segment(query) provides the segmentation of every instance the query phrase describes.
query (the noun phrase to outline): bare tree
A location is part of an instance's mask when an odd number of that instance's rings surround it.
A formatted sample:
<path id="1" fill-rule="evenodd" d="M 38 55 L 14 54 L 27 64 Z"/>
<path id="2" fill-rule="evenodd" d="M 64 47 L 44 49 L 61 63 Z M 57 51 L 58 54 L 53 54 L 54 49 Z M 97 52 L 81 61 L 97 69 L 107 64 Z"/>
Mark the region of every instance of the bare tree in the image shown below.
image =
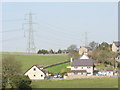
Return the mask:
<path id="1" fill-rule="evenodd" d="M 71 45 L 67 48 L 69 55 L 68 53 L 69 58 L 72 58 L 77 59 L 79 57 L 78 50 L 78 49 L 76 45 Z"/>
<path id="2" fill-rule="evenodd" d="M 11 56 L 7 57 L 2 59 L 2 87 L 5 88 L 7 84 L 9 84 L 10 77 L 12 76 L 21 74 L 21 66 L 20 62 L 17 61 Z"/>
<path id="3" fill-rule="evenodd" d="M 91 48 L 92 50 L 96 48 L 97 46 L 98 48 L 98 43 L 97 43 L 94 41 L 93 41 L 89 43 L 90 50 Z"/>

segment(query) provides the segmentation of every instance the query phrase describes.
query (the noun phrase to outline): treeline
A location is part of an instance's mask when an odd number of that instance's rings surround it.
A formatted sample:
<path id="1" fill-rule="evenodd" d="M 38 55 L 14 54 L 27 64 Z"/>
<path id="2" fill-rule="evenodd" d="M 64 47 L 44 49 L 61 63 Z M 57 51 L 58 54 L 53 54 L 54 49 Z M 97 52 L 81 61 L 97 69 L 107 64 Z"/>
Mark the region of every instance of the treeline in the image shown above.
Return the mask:
<path id="1" fill-rule="evenodd" d="M 113 52 L 112 51 L 112 44 L 108 44 L 107 42 L 102 42 L 102 43 L 98 45 L 95 49 L 90 52 L 89 53 L 89 57 L 90 57 L 96 61 L 97 62 L 103 64 L 108 64 L 114 66 L 115 62 L 115 58 L 117 55 L 117 53 Z"/>
<path id="2" fill-rule="evenodd" d="M 42 49 L 43 50 L 38 50 L 38 52 L 36 53 L 41 54 L 63 54 L 64 53 L 65 54 L 69 52 L 67 50 L 63 50 L 59 49 L 58 51 L 55 51 L 51 49 L 52 50 L 48 50 Z"/>
<path id="3" fill-rule="evenodd" d="M 93 59 L 96 63 L 102 63 L 100 64 L 115 66 L 115 59 L 117 55 L 117 53 L 113 52 L 112 49 L 112 44 L 108 44 L 107 42 L 103 42 L 100 44 L 97 43 L 93 41 L 94 42 L 90 42 L 88 46 L 89 47 L 85 47 L 89 49 L 88 52 L 88 56 Z M 71 58 L 76 59 L 80 58 L 79 51 L 79 47 L 78 49 L 76 45 L 70 45 L 67 49 L 69 53 L 68 52 L 69 60 Z"/>

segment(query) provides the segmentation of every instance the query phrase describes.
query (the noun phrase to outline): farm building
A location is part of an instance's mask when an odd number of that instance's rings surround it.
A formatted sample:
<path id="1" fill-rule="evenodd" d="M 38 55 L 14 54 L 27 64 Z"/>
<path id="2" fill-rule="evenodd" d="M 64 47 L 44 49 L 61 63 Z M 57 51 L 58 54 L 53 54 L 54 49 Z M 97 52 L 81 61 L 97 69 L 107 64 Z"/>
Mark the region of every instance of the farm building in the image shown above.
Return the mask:
<path id="1" fill-rule="evenodd" d="M 31 67 L 24 75 L 28 76 L 31 80 L 44 80 L 48 75 L 48 71 L 47 70 L 43 70 L 43 66 L 41 65 L 35 65 Z"/>
<path id="2" fill-rule="evenodd" d="M 95 75 L 104 76 L 113 76 L 113 69 L 106 69 L 104 70 L 99 70 L 99 72 Z"/>

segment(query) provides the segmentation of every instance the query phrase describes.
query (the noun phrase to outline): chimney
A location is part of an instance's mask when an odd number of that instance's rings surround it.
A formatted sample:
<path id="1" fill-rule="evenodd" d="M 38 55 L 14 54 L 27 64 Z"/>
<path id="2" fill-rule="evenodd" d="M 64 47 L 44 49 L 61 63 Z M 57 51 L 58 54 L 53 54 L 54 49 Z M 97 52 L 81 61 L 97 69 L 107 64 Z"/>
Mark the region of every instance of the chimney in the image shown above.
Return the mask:
<path id="1" fill-rule="evenodd" d="M 70 61 L 72 62 L 73 60 L 71 57 Z"/>

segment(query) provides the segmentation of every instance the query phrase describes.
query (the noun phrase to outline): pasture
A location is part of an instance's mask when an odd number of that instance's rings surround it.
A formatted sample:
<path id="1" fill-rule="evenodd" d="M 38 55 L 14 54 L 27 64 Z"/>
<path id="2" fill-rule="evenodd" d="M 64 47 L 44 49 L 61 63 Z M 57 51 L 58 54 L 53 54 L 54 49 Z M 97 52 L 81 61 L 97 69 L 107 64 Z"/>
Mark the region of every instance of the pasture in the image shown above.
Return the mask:
<path id="1" fill-rule="evenodd" d="M 61 55 L 55 56 L 51 55 L 53 56 L 48 56 L 42 55 L 38 56 L 33 54 L 34 55 L 30 55 L 18 54 L 12 54 L 6 53 L 8 54 L 3 53 L 5 54 L 2 54 L 2 58 L 9 57 L 7 56 L 12 56 L 16 59 L 15 60 L 19 61 L 22 65 L 22 71 L 23 73 L 34 65 L 38 64 L 46 66 L 58 63 L 65 61 L 69 60 L 68 59 L 68 56 L 66 55 Z M 55 70 L 61 71 L 62 70 L 61 66 L 57 68 L 59 68 L 60 69 L 55 69 L 53 66 L 52 68 L 56 70 L 49 69 L 51 70 L 49 71 L 57 71 Z M 65 65 L 68 65 L 66 64 L 64 65 L 63 65 L 66 69 Z"/>
<path id="2" fill-rule="evenodd" d="M 42 81 L 33 81 L 31 85 L 33 88 L 118 88 L 118 78 L 98 78 L 94 79 L 81 79 L 67 80 L 56 80 Z"/>

